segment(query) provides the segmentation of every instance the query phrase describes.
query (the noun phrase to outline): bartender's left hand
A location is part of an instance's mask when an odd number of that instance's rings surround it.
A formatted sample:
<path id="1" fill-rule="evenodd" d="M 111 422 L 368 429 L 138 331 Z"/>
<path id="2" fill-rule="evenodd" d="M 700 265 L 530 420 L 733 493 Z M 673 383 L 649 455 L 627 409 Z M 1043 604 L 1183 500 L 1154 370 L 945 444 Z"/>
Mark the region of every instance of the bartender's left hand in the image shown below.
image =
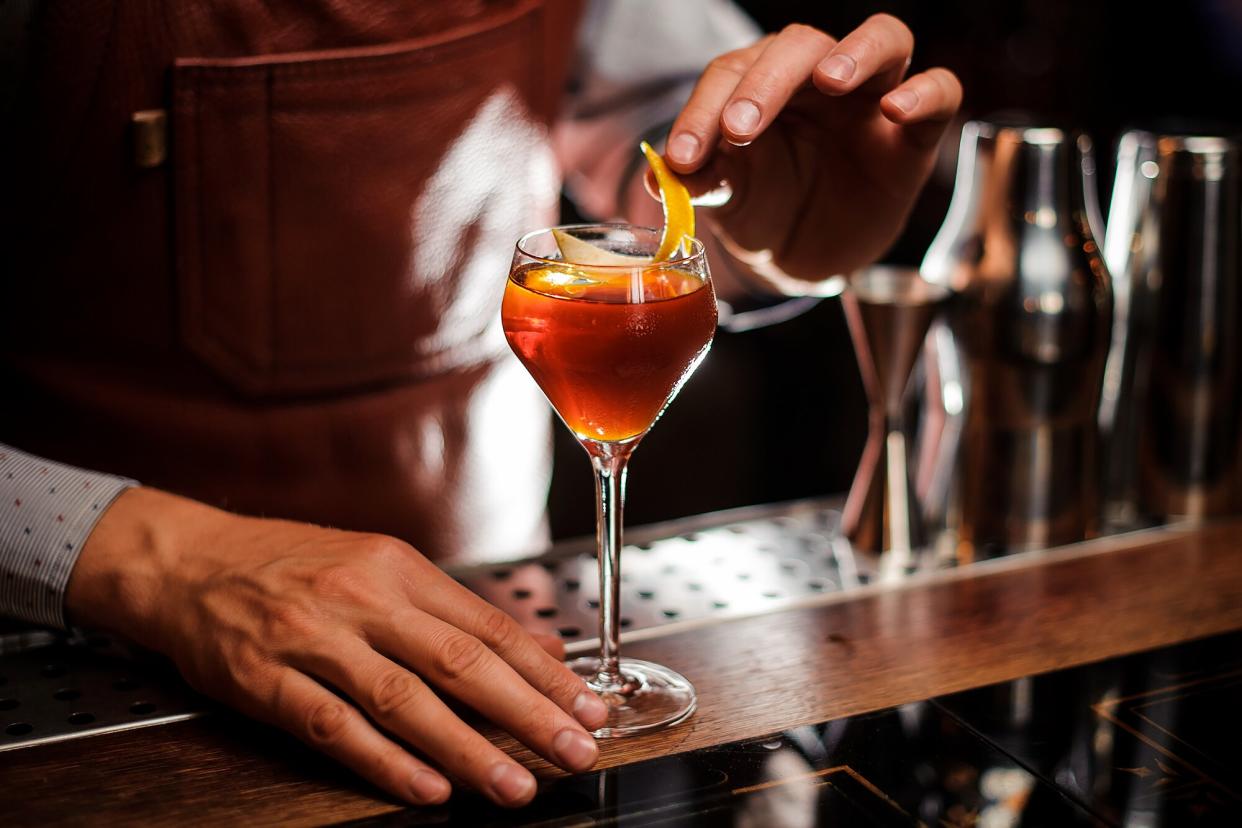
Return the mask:
<path id="1" fill-rule="evenodd" d="M 937 67 L 906 78 L 915 40 L 907 27 L 895 17 L 878 13 L 839 41 L 812 27 L 795 24 L 744 49 L 721 55 L 708 66 L 671 130 L 665 154 L 672 169 L 689 177 L 692 191 L 726 180 L 734 192 L 727 204 L 707 214 L 744 260 L 774 265 L 780 275 L 814 282 L 876 261 L 895 240 L 931 171 L 939 140 L 961 103 L 962 87 L 951 71 Z"/>

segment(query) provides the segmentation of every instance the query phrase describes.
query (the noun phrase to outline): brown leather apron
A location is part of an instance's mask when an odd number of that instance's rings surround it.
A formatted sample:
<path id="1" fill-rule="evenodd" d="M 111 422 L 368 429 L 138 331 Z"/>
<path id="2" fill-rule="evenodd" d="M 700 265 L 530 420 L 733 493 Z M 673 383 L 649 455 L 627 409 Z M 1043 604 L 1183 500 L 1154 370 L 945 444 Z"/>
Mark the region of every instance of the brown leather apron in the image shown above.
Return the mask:
<path id="1" fill-rule="evenodd" d="M 560 179 L 547 137 L 571 48 L 578 4 L 561 0 L 213 1 L 48 0 L 35 23 L 26 95 L 5 140 L 5 164 L 15 188 L 5 195 L 2 439 L 56 459 L 121 474 L 236 510 L 398 535 L 435 557 L 489 558 L 540 543 L 551 453 L 547 407 L 505 347 L 496 316 L 514 241 L 523 231 L 555 222 Z M 133 113 L 155 108 L 168 112 L 168 159 L 149 170 L 135 165 Z"/>

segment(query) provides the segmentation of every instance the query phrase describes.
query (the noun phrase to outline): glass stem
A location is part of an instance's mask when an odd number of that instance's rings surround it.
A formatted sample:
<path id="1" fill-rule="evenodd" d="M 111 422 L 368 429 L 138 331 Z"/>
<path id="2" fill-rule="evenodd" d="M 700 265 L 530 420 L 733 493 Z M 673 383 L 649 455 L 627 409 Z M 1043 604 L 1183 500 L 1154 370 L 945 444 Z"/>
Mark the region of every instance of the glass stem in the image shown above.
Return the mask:
<path id="1" fill-rule="evenodd" d="M 600 668 L 595 682 L 603 692 L 623 692 L 626 683 L 619 670 L 620 600 L 620 559 L 622 543 L 623 506 L 627 465 L 633 446 L 608 443 L 595 443 L 588 448 L 596 475 L 597 511 L 597 544 L 599 571 L 600 624 L 599 629 L 600 651 Z"/>

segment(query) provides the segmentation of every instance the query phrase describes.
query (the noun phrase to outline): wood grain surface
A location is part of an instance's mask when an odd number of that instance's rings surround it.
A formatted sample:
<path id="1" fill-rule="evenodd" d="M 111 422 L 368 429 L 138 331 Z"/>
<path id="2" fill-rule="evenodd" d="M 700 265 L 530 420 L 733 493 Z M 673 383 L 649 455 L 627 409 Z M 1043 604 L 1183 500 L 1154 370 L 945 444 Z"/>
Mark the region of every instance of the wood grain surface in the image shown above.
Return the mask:
<path id="1" fill-rule="evenodd" d="M 695 682 L 701 708 L 689 722 L 668 732 L 602 743 L 602 765 L 614 765 L 767 734 L 803 724 L 864 712 L 1242 627 L 1242 519 L 1198 529 L 1156 530 L 1051 553 L 1021 562 L 971 568 L 899 589 L 878 589 L 846 600 L 680 630 L 628 645 L 628 654 L 673 665 Z M 4 822 L 12 825 L 83 822 L 314 824 L 360 818 L 397 808 L 359 781 L 280 734 L 224 713 L 185 723 L 15 751 L 0 755 L 0 782 L 7 794 Z M 494 737 L 540 773 L 553 771 L 498 733 Z"/>

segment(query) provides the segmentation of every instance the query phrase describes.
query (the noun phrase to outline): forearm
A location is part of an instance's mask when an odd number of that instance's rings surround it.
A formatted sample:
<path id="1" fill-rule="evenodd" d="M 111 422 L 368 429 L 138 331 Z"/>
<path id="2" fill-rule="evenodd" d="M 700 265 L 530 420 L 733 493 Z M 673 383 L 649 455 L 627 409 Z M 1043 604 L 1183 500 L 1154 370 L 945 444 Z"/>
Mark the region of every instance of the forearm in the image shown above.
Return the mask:
<path id="1" fill-rule="evenodd" d="M 64 465 L 0 444 L 0 615 L 54 627 L 66 628 L 65 590 L 89 537 L 120 494 L 135 485 L 134 481 Z"/>

